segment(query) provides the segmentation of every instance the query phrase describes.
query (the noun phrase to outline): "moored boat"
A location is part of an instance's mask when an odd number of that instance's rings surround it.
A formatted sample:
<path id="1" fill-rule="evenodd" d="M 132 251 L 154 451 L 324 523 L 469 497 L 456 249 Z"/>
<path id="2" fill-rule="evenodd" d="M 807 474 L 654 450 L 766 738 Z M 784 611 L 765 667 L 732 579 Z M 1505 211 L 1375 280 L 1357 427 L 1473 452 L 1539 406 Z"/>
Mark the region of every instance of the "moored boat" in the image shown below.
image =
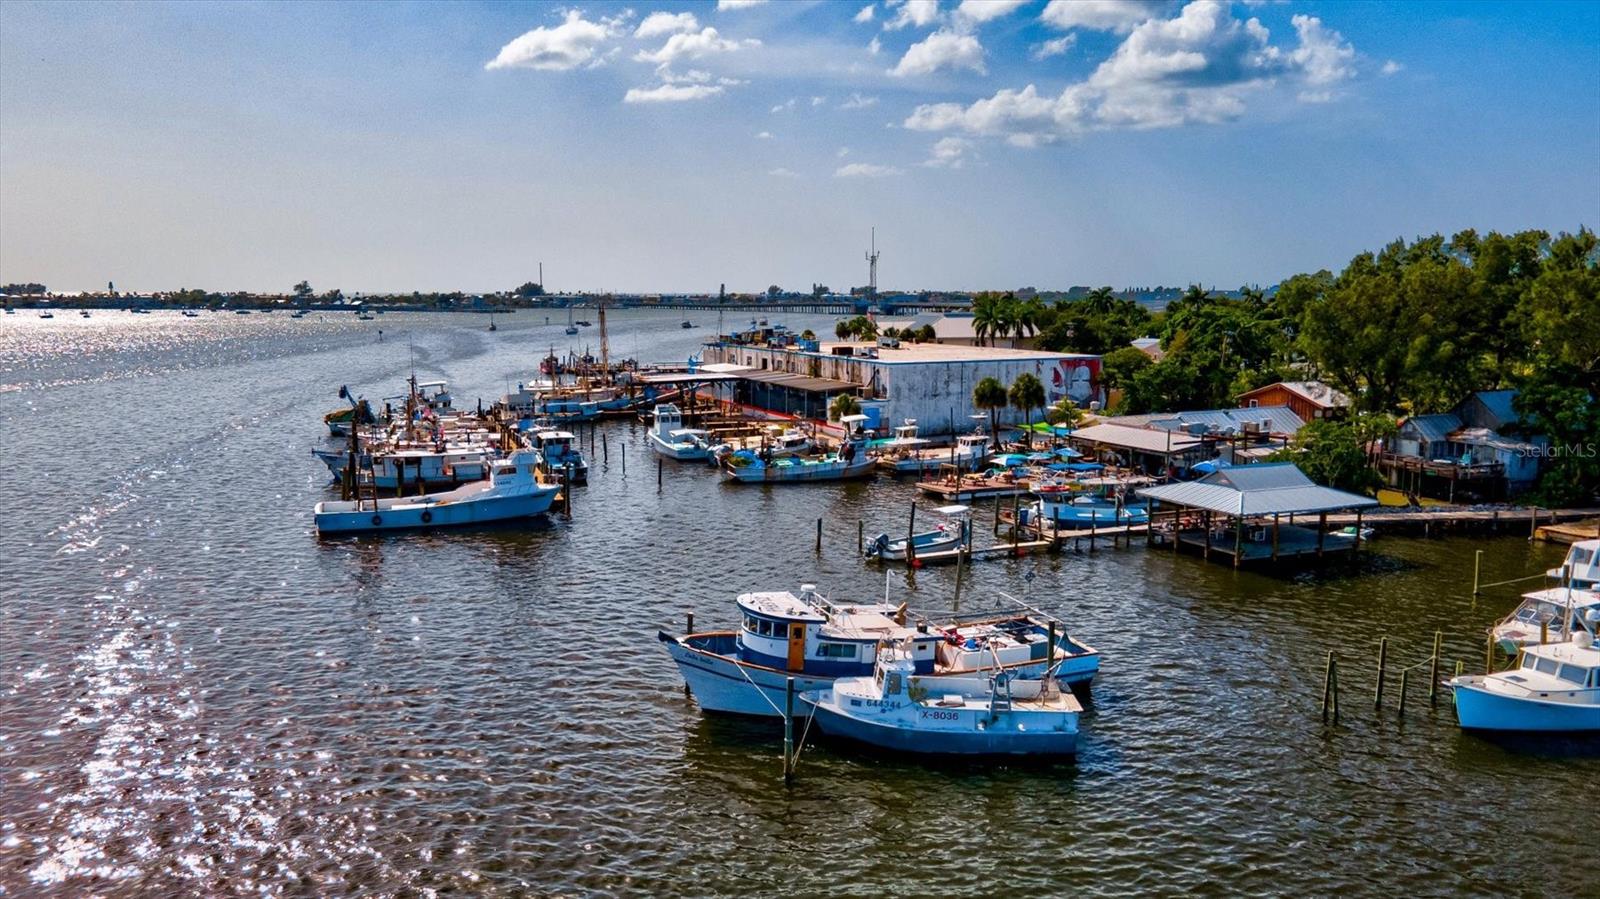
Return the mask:
<path id="1" fill-rule="evenodd" d="M 538 454 L 530 450 L 520 450 L 492 465 L 489 479 L 442 493 L 384 499 L 366 499 L 320 502 L 314 508 L 313 517 L 319 533 L 352 533 L 486 524 L 536 516 L 548 511 L 559 488 L 537 481 Z"/>
<path id="2" fill-rule="evenodd" d="M 871 675 L 881 640 L 911 641 L 917 674 L 946 676 L 998 670 L 1036 678 L 1054 663 L 1058 679 L 1065 684 L 1087 687 L 1099 669 L 1099 652 L 1067 635 L 1066 627 L 1043 613 L 1030 610 L 1007 614 L 987 613 L 943 620 L 913 619 L 905 607 L 871 603 L 855 604 L 830 601 L 807 583 L 798 595 L 787 591 L 743 594 L 736 599 L 742 620 L 739 630 L 704 631 L 675 636 L 663 631 L 658 633 L 703 711 L 781 718 L 787 678 L 794 677 L 797 692 L 822 689 L 838 677 Z"/>
<path id="3" fill-rule="evenodd" d="M 571 432 L 537 425 L 530 430 L 533 444 L 540 454 L 545 471 L 553 480 L 568 476 L 573 484 L 586 484 L 589 466 L 577 444 L 577 436 Z"/>
<path id="4" fill-rule="evenodd" d="M 1539 643 L 1566 642 L 1575 634 L 1596 635 L 1595 616 L 1600 616 L 1600 592 L 1563 587 L 1556 587 L 1522 593 L 1522 601 L 1515 610 L 1491 628 L 1492 637 L 1502 651 L 1512 654 L 1522 647 Z"/>
<path id="5" fill-rule="evenodd" d="M 1040 518 L 1059 529 L 1085 529 L 1148 524 L 1149 512 L 1144 507 L 1124 505 L 1113 499 L 1089 494 L 1051 493 L 1040 493 L 1037 501 L 1020 511 L 1023 524 L 1031 524 Z"/>
<path id="6" fill-rule="evenodd" d="M 932 529 L 911 535 L 910 542 L 913 556 L 951 550 L 961 546 L 967 539 L 969 532 L 968 514 L 970 510 L 966 505 L 949 505 L 936 508 L 932 512 L 947 519 Z M 870 540 L 864 550 L 864 555 L 869 558 L 902 561 L 907 559 L 907 538 L 891 539 L 887 533 L 880 533 Z"/>
<path id="7" fill-rule="evenodd" d="M 1459 725 L 1466 730 L 1525 732 L 1581 732 L 1600 731 L 1600 640 L 1588 633 L 1576 633 L 1568 642 L 1523 647 L 1518 667 L 1497 673 L 1456 677 L 1450 679 Z"/>
<path id="8" fill-rule="evenodd" d="M 654 407 L 652 428 L 647 432 L 647 440 L 651 448 L 656 454 L 681 461 L 704 461 L 711 457 L 713 448 L 709 440 L 709 431 L 682 427 L 682 413 L 675 404 L 664 404 Z"/>
<path id="9" fill-rule="evenodd" d="M 874 676 L 839 678 L 828 688 L 802 695 L 822 733 L 897 752 L 922 755 L 988 756 L 995 755 L 1066 756 L 1076 754 L 1081 706 L 1072 692 L 1063 690 L 1055 678 L 1046 674 L 1042 679 L 1024 680 L 1005 672 L 973 677 L 919 677 L 910 648 L 895 646 L 879 651 Z"/>

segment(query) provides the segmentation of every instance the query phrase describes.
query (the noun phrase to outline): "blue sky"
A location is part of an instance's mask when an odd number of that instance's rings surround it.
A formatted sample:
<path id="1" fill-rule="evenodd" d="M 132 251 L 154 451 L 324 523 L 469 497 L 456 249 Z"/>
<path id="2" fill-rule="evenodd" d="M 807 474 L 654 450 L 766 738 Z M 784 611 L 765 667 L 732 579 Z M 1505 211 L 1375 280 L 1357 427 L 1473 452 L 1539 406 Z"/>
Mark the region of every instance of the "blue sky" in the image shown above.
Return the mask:
<path id="1" fill-rule="evenodd" d="M 912 289 L 1271 283 L 1295 272 L 1341 266 L 1355 253 L 1395 238 L 1465 228 L 1571 230 L 1600 220 L 1600 4 L 1021 2 L 854 2 L 538 4 L 0 4 L 0 280 L 39 280 L 54 288 L 283 290 L 302 278 L 348 291 L 505 289 L 534 277 L 542 260 L 552 289 L 711 291 L 863 284 L 868 228 L 878 227 L 882 285 Z"/>

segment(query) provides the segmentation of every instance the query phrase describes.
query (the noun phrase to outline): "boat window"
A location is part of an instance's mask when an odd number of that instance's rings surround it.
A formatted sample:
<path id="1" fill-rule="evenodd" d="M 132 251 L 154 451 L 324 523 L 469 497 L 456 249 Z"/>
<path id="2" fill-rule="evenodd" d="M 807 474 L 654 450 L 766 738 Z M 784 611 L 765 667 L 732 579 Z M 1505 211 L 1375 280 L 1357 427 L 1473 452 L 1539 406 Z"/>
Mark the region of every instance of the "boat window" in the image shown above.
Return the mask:
<path id="1" fill-rule="evenodd" d="M 1525 655 L 1522 660 L 1521 669 L 1530 670 L 1534 669 L 1536 659 L 1532 656 L 1527 656 Z"/>
<path id="2" fill-rule="evenodd" d="M 744 623 L 745 629 L 753 633 L 756 632 L 757 626 L 756 619 L 750 616 L 746 616 Z"/>
<path id="3" fill-rule="evenodd" d="M 1562 680 L 1570 682 L 1579 686 L 1585 686 L 1587 682 L 1587 672 L 1582 668 L 1576 665 L 1570 664 L 1561 664 L 1559 676 Z"/>
<path id="4" fill-rule="evenodd" d="M 854 659 L 857 655 L 857 648 L 855 644 L 837 643 L 824 643 L 819 644 L 817 652 L 819 657 L 826 658 Z"/>
<path id="5" fill-rule="evenodd" d="M 901 676 L 899 672 L 890 672 L 887 676 L 887 683 L 885 690 L 885 694 L 898 694 L 901 690 Z"/>
<path id="6" fill-rule="evenodd" d="M 1587 565 L 1590 561 L 1592 553 L 1587 549 L 1574 548 L 1572 552 L 1571 562 L 1576 566 L 1580 566 Z"/>
<path id="7" fill-rule="evenodd" d="M 1558 663 L 1552 659 L 1540 657 L 1536 659 L 1536 670 L 1543 674 L 1553 675 L 1557 672 Z"/>
<path id="8" fill-rule="evenodd" d="M 757 634 L 764 636 L 771 636 L 771 627 L 769 622 L 765 620 L 760 620 L 757 625 Z"/>

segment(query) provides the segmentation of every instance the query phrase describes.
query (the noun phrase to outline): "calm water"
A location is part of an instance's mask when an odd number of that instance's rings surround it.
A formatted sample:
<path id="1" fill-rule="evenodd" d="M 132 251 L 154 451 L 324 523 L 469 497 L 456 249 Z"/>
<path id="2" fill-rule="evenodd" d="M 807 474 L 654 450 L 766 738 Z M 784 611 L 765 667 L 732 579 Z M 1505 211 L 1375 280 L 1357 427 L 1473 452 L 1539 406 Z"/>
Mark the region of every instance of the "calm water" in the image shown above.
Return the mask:
<path id="1" fill-rule="evenodd" d="M 264 315 L 3 317 L 0 336 L 0 892 L 7 895 L 292 894 L 1032 894 L 1157 892 L 1491 894 L 1510 884 L 1530 894 L 1593 894 L 1594 794 L 1600 751 L 1588 741 L 1499 744 L 1459 733 L 1446 701 L 1433 711 L 1417 691 L 1404 718 L 1371 712 L 1372 667 L 1380 634 L 1403 665 L 1425 658 L 1434 629 L 1447 633 L 1446 657 L 1481 666 L 1481 628 L 1515 603 L 1513 587 L 1470 601 L 1472 550 L 1485 548 L 1485 580 L 1515 577 L 1554 563 L 1560 552 L 1518 539 L 1430 541 L 1380 538 L 1361 571 L 1286 580 L 1239 573 L 1166 552 L 1131 549 L 979 564 L 963 588 L 964 607 L 984 606 L 1001 589 L 1057 612 L 1105 656 L 1076 764 L 931 768 L 821 744 L 807 747 L 794 788 L 783 788 L 775 728 L 700 716 L 654 636 L 658 626 L 730 624 L 735 593 L 816 583 L 835 596 L 880 596 L 885 578 L 854 557 L 858 518 L 873 532 L 901 525 L 912 490 L 888 483 L 767 489 L 721 485 L 708 469 L 670 467 L 661 491 L 638 425 L 603 425 L 609 456 L 575 498 L 575 520 L 519 530 L 337 541 L 315 539 L 309 508 L 326 494 L 327 472 L 309 455 L 340 384 L 371 397 L 396 393 L 407 370 L 451 380 L 461 405 L 490 400 L 566 341 L 560 321 L 524 311 L 488 334 L 483 316 L 386 315 L 373 322 Z M 703 329 L 680 331 L 678 315 L 639 312 L 614 316 L 613 354 L 680 360 L 716 325 L 714 313 L 692 313 Z M 922 608 L 949 607 L 954 571 L 893 574 L 888 590 Z M 1330 728 L 1317 717 L 1323 660 L 1330 647 L 1343 653 L 1346 720 Z M 823 554 L 812 551 L 816 517 L 827 516 Z"/>

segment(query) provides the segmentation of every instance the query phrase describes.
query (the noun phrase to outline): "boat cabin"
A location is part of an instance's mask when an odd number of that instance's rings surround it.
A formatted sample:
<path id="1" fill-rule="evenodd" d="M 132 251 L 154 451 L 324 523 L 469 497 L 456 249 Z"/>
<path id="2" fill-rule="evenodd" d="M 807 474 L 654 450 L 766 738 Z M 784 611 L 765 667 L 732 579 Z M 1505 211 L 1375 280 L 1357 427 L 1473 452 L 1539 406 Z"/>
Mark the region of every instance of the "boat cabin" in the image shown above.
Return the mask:
<path id="1" fill-rule="evenodd" d="M 1581 690 L 1593 690 L 1600 687 L 1600 642 L 1577 637 L 1574 641 L 1528 648 L 1523 652 L 1520 666 L 1516 669 L 1502 673 L 1501 678 L 1518 684 L 1529 690 L 1553 692 Z"/>
<path id="2" fill-rule="evenodd" d="M 1540 642 L 1566 642 L 1573 634 L 1580 633 L 1595 637 L 1600 626 L 1600 593 L 1562 587 L 1524 593 L 1522 602 L 1514 611 L 1493 628 L 1494 636 L 1509 653 L 1517 647 Z"/>
<path id="3" fill-rule="evenodd" d="M 1570 546 L 1566 557 L 1560 567 L 1548 571 L 1549 576 L 1560 581 L 1565 585 L 1577 590 L 1594 591 L 1600 590 L 1600 539 L 1577 541 Z"/>
<path id="4" fill-rule="evenodd" d="M 737 646 L 740 661 L 776 669 L 830 677 L 865 676 L 873 670 L 879 641 L 911 639 L 917 673 L 934 672 L 936 646 L 944 641 L 943 635 L 910 626 L 891 616 L 896 610 L 886 605 L 835 605 L 819 595 L 814 585 L 802 585 L 799 597 L 788 591 L 741 594 L 736 600 L 742 619 Z"/>
<path id="5" fill-rule="evenodd" d="M 654 407 L 653 430 L 657 435 L 664 438 L 673 432 L 682 428 L 682 412 L 675 404 L 664 404 Z"/>

